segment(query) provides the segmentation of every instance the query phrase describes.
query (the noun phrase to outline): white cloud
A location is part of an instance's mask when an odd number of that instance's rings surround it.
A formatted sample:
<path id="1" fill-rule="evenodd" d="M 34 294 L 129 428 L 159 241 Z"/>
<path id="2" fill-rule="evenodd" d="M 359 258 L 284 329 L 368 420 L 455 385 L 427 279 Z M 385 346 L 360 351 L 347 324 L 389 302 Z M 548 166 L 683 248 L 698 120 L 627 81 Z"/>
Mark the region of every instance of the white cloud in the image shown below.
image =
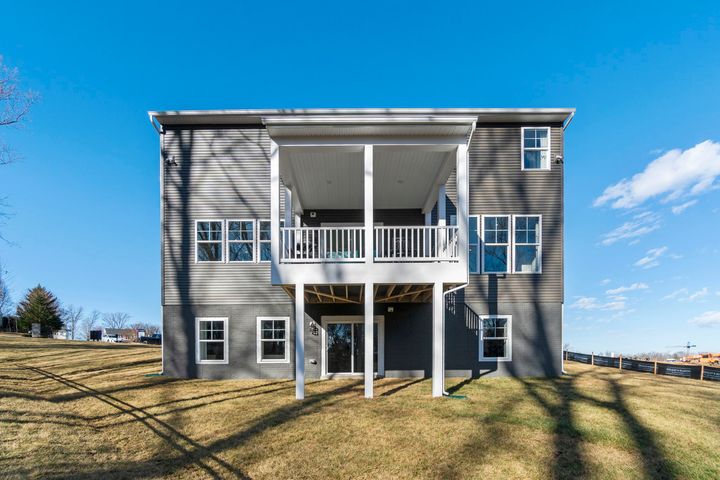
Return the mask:
<path id="1" fill-rule="evenodd" d="M 630 208 L 640 205 L 649 199 L 663 195 L 665 201 L 676 199 L 686 195 L 698 195 L 713 188 L 715 179 L 720 175 L 720 144 L 707 140 L 685 150 L 677 149 L 670 150 L 649 163 L 644 170 L 629 179 L 625 178 L 619 182 L 606 188 L 602 195 L 595 200 L 594 206 L 601 206 L 611 202 L 612 208 Z"/>
<path id="2" fill-rule="evenodd" d="M 663 300 L 667 300 L 674 299 L 678 298 L 682 296 L 687 295 L 689 289 L 685 288 L 681 288 L 681 289 L 676 290 L 670 294 L 663 297 Z"/>
<path id="3" fill-rule="evenodd" d="M 706 311 L 700 315 L 695 317 L 689 321 L 689 323 L 695 325 L 703 327 L 720 326 L 720 311 Z"/>
<path id="4" fill-rule="evenodd" d="M 647 284 L 643 283 L 634 283 L 628 286 L 623 286 L 613 289 L 608 290 L 605 292 L 609 295 L 616 295 L 620 293 L 637 290 L 643 290 L 649 288 Z"/>
<path id="5" fill-rule="evenodd" d="M 707 287 L 704 287 L 704 288 L 692 294 L 691 294 L 687 297 L 687 301 L 691 302 L 704 297 L 708 295 L 709 291 Z"/>
<path id="6" fill-rule="evenodd" d="M 610 299 L 608 302 L 599 302 L 597 298 L 593 297 L 578 297 L 575 303 L 569 307 L 584 310 L 624 310 L 626 307 L 625 300 Z"/>
<path id="7" fill-rule="evenodd" d="M 680 302 L 693 302 L 697 300 L 701 299 L 705 297 L 710 293 L 708 287 L 703 287 L 703 288 L 691 294 L 687 288 L 681 288 L 664 297 L 663 296 L 663 300 L 669 300 L 676 299 Z"/>
<path id="8" fill-rule="evenodd" d="M 603 286 L 608 284 L 611 283 L 611 279 L 607 278 L 604 278 L 599 284 Z M 719 293 L 720 295 L 720 292 Z"/>
<path id="9" fill-rule="evenodd" d="M 653 212 L 644 212 L 634 216 L 631 220 L 625 223 L 604 235 L 601 244 L 605 246 L 611 245 L 621 240 L 629 240 L 636 241 L 638 237 L 645 235 L 660 228 L 660 216 Z"/>
<path id="10" fill-rule="evenodd" d="M 646 256 L 636 261 L 634 265 L 641 268 L 646 269 L 652 268 L 660 265 L 659 258 L 667 252 L 668 247 L 664 246 L 652 249 L 651 249 L 646 252 Z"/>
<path id="11" fill-rule="evenodd" d="M 696 204 L 698 200 L 691 200 L 679 205 L 677 205 L 672 207 L 671 210 L 673 214 L 678 215 L 685 211 L 688 208 Z"/>

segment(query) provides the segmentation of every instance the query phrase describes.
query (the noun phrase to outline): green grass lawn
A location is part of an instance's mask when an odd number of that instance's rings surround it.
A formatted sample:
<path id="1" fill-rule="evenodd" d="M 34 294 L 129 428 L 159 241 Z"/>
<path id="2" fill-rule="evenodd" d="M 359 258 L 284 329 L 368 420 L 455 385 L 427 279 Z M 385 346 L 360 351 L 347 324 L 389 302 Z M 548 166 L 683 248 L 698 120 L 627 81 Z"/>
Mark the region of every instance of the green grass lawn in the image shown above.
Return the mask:
<path id="1" fill-rule="evenodd" d="M 560 379 L 448 379 L 446 386 L 466 399 L 430 398 L 430 380 L 377 380 L 374 400 L 364 400 L 361 380 L 308 381 L 306 401 L 295 401 L 293 381 L 205 381 L 146 376 L 161 369 L 158 346 L 104 344 L 28 338 L 0 333 L 0 477 L 5 478 L 423 478 L 663 478 L 720 479 L 720 384 L 626 372 L 568 362 L 569 374 Z"/>

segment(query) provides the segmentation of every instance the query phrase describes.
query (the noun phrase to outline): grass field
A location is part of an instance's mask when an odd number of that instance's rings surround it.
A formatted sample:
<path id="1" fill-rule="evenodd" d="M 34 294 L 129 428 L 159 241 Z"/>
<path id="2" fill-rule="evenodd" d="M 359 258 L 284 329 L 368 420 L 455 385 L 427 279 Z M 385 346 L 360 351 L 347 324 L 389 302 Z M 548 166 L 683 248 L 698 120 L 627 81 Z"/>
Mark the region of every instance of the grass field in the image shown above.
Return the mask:
<path id="1" fill-rule="evenodd" d="M 720 385 L 567 363 L 569 374 L 561 379 L 483 379 L 468 381 L 448 379 L 446 386 L 466 399 L 430 399 L 430 381 L 387 379 L 376 381 L 376 400 L 363 400 L 360 380 L 309 381 L 306 401 L 295 401 L 293 381 L 205 381 L 146 376 L 160 370 L 159 347 L 59 341 L 0 334 L 0 477 L 7 478 L 547 478 L 666 478 L 715 479 L 720 477 Z"/>

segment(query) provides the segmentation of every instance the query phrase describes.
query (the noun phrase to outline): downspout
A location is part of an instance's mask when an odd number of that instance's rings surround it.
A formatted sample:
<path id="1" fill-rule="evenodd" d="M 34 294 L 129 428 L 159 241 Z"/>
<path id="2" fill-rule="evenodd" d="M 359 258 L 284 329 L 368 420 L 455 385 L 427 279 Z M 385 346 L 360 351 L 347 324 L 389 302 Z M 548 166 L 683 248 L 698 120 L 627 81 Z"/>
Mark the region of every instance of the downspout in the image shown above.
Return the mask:
<path id="1" fill-rule="evenodd" d="M 161 295 L 160 314 L 161 346 L 161 368 L 160 375 L 164 375 L 164 363 L 165 355 L 164 349 L 166 339 L 164 329 L 164 307 L 163 305 L 164 297 L 164 227 L 165 217 L 164 212 L 165 208 L 164 203 L 164 180 L 165 164 L 164 155 L 165 147 L 164 143 L 165 137 L 165 132 L 162 126 L 152 114 L 148 112 L 150 123 L 160 136 L 160 159 L 159 178 L 161 203 L 160 214 L 160 247 L 161 269 Z"/>

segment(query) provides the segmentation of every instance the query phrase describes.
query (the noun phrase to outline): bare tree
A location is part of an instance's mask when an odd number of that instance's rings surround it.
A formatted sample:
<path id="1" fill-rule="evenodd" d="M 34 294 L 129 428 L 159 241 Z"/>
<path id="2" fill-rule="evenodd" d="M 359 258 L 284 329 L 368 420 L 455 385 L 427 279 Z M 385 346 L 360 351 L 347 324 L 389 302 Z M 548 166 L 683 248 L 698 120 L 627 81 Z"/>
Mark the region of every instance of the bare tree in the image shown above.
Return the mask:
<path id="1" fill-rule="evenodd" d="M 70 335 L 70 339 L 75 340 L 76 336 L 76 333 L 79 333 L 80 326 L 83 320 L 83 307 L 76 307 L 72 305 L 63 308 L 61 314 L 66 328 Z"/>
<path id="2" fill-rule="evenodd" d="M 2 317 L 9 316 L 12 312 L 12 301 L 9 286 L 6 279 L 7 273 L 4 269 L 0 263 L 0 320 Z"/>
<path id="3" fill-rule="evenodd" d="M 131 325 L 131 328 L 137 330 L 141 329 L 145 331 L 145 336 L 151 336 L 155 334 L 161 332 L 158 326 L 150 323 L 140 322 L 136 322 Z"/>
<path id="4" fill-rule="evenodd" d="M 99 311 L 93 310 L 90 314 L 84 317 L 82 323 L 82 330 L 85 340 L 90 340 L 91 335 L 90 332 L 100 325 L 100 322 L 102 315 Z"/>
<path id="5" fill-rule="evenodd" d="M 4 62 L 2 56 L 0 56 L 0 127 L 18 125 L 22 122 L 29 112 L 31 107 L 37 100 L 37 94 L 29 90 L 20 89 L 18 69 L 7 66 Z M 5 165 L 17 158 L 15 152 L 4 142 L 0 141 L 0 165 Z"/>
<path id="6" fill-rule="evenodd" d="M 111 328 L 121 329 L 126 328 L 128 324 L 130 319 L 130 315 L 124 312 L 115 312 L 111 313 L 107 313 L 103 314 L 103 323 L 106 327 Z"/>

